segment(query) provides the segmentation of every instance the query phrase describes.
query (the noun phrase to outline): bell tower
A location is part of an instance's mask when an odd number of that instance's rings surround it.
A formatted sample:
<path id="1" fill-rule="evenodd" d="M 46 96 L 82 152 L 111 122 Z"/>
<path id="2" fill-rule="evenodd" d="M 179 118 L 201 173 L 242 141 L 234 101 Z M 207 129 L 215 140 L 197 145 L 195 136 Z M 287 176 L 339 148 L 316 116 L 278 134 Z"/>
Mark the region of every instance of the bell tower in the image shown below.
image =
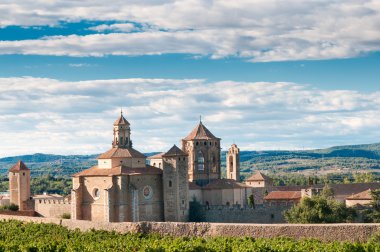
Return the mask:
<path id="1" fill-rule="evenodd" d="M 113 138 L 112 147 L 115 148 L 128 148 L 132 147 L 132 142 L 130 138 L 131 133 L 130 126 L 129 122 L 124 118 L 123 114 L 122 110 L 119 117 L 113 124 Z"/>
<path id="2" fill-rule="evenodd" d="M 232 144 L 227 153 L 226 158 L 227 170 L 226 168 L 227 179 L 232 179 L 237 181 L 240 182 L 240 151 L 236 144 Z"/>

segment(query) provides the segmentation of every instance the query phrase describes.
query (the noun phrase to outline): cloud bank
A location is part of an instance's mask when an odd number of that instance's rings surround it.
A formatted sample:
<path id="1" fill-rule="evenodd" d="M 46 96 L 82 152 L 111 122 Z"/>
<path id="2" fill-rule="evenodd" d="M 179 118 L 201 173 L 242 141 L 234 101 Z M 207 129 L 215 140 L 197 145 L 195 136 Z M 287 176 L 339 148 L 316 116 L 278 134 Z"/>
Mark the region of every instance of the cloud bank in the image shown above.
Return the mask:
<path id="1" fill-rule="evenodd" d="M 68 1 L 63 0 L 54 2 L 21 0 L 17 2 L 6 0 L 0 4 L 0 27 L 9 25 L 28 26 L 60 25 L 60 22 L 77 22 L 82 20 L 111 21 L 117 23 L 100 25 L 90 28 L 100 33 L 92 35 L 49 36 L 34 40 L 8 41 L 0 41 L 0 54 L 23 54 L 89 56 L 120 55 L 144 55 L 174 53 L 184 53 L 212 57 L 210 58 L 240 57 L 246 60 L 263 62 L 272 61 L 327 59 L 353 57 L 380 50 L 380 2 L 376 0 L 354 0 L 342 1 L 338 0 L 304 1 L 292 0 L 288 1 L 266 0 L 248 1 L 244 0 L 234 1 L 223 0 L 215 1 L 193 0 L 169 1 L 162 0 L 146 1 L 127 1 L 115 0 L 112 4 L 98 0 Z M 133 23 L 138 24 L 142 27 L 136 30 Z"/>
<path id="2" fill-rule="evenodd" d="M 379 142 L 380 136 L 380 92 L 366 93 L 342 90 L 319 90 L 310 86 L 293 83 L 235 82 L 230 81 L 212 82 L 196 79 L 183 80 L 169 79 L 125 79 L 67 82 L 51 79 L 26 77 L 22 78 L 0 78 L 0 135 L 1 141 L 0 156 L 5 156 L 41 152 L 45 153 L 70 154 L 100 153 L 110 148 L 112 137 L 112 124 L 119 114 L 121 106 L 125 115 L 131 124 L 133 141 L 136 148 L 145 152 L 166 150 L 173 144 L 179 144 L 180 139 L 186 136 L 198 122 L 200 114 L 206 126 L 217 136 L 222 138 L 222 145 L 225 150 L 234 141 L 243 149 L 257 150 L 270 149 L 294 149 L 324 147 L 334 145 Z"/>

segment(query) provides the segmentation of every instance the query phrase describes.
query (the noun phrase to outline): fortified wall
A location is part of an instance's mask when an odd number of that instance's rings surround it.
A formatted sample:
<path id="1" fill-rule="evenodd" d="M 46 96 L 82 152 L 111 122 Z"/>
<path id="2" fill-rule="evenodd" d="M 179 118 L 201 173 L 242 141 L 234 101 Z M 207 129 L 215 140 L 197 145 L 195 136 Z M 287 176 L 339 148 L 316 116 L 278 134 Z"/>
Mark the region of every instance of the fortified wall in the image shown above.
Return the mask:
<path id="1" fill-rule="evenodd" d="M 181 236 L 215 237 L 219 236 L 228 237 L 247 237 L 262 238 L 291 237 L 297 239 L 308 238 L 312 238 L 327 242 L 334 241 L 367 241 L 371 236 L 380 231 L 380 224 L 245 224 L 211 223 L 186 223 L 164 222 L 129 222 L 115 223 L 95 222 L 79 220 L 72 220 L 53 218 L 28 217 L 0 215 L 0 220 L 8 220 L 13 219 L 27 222 L 44 223 L 54 223 L 72 229 L 78 228 L 83 231 L 92 229 L 114 231 L 122 233 L 130 232 L 135 233 L 156 233 L 160 235 Z"/>
<path id="2" fill-rule="evenodd" d="M 257 223 L 261 224 L 286 223 L 286 222 L 283 216 L 283 212 L 291 207 L 291 205 L 259 205 L 254 208 L 246 207 L 242 208 L 238 205 L 230 206 L 224 206 L 214 206 L 204 207 L 202 210 L 202 214 L 205 218 L 205 222 L 231 223 Z"/>
<path id="3" fill-rule="evenodd" d="M 52 217 L 59 218 L 64 214 L 70 214 L 71 210 L 71 205 L 70 201 L 66 200 L 41 199 L 38 199 L 34 200 L 34 209 L 37 214 L 43 217 L 48 217 L 48 218 Z"/>

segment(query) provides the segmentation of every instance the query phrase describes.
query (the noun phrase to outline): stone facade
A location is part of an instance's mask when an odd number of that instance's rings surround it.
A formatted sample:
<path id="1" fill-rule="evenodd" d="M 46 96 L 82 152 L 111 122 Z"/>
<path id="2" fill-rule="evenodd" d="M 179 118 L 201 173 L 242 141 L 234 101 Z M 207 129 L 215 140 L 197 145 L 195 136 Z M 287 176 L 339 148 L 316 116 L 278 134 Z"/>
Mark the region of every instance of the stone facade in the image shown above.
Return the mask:
<path id="1" fill-rule="evenodd" d="M 226 158 L 226 169 L 227 179 L 232 179 L 237 181 L 240 182 L 240 151 L 236 144 L 232 144 L 227 153 Z"/>
<path id="2" fill-rule="evenodd" d="M 36 199 L 38 200 L 34 200 L 34 210 L 39 216 L 46 217 L 50 217 L 61 218 L 63 214 L 70 214 L 71 210 L 71 202 L 68 200 L 60 200 L 40 199 Z"/>
<path id="3" fill-rule="evenodd" d="M 188 198 L 189 196 L 187 164 L 188 164 L 187 154 L 182 151 L 176 146 L 174 145 L 169 151 L 162 156 L 163 162 L 163 183 L 165 214 L 165 221 L 188 221 L 189 202 Z"/>
<path id="4" fill-rule="evenodd" d="M 221 139 L 216 137 L 200 122 L 192 131 L 189 135 L 182 140 L 182 150 L 188 154 L 188 167 L 189 181 L 193 181 L 199 185 L 203 185 L 208 184 L 211 180 L 220 179 L 221 175 L 220 142 Z"/>
<path id="5" fill-rule="evenodd" d="M 17 164 L 10 168 L 8 175 L 9 175 L 9 182 L 10 200 L 10 204 L 14 204 L 19 206 L 19 210 L 23 211 L 26 210 L 30 210 L 30 187 L 30 171 L 22 161 L 18 161 Z"/>
<path id="6" fill-rule="evenodd" d="M 168 220 L 173 221 L 187 221 L 188 215 L 187 154 L 182 152 L 179 148 L 175 146 L 157 160 L 161 163 L 155 167 L 146 164 L 146 157 L 132 147 L 130 123 L 121 114 L 114 124 L 114 138 L 111 149 L 98 157 L 98 165 L 73 175 L 72 210 L 72 219 L 111 222 L 162 221 Z"/>

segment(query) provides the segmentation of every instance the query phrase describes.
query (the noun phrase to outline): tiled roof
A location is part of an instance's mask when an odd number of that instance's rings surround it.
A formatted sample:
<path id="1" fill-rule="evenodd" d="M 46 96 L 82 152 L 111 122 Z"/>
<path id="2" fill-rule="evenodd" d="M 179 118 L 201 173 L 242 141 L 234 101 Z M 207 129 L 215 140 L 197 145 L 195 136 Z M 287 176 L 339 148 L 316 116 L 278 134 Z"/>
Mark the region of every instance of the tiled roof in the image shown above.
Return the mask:
<path id="1" fill-rule="evenodd" d="M 147 159 L 161 159 L 162 157 L 165 153 L 166 152 L 163 152 L 156 154 L 148 157 Z"/>
<path id="2" fill-rule="evenodd" d="M 201 140 L 218 139 L 220 138 L 215 137 L 202 123 L 201 121 L 191 132 L 188 136 L 183 139 L 184 140 L 193 140 L 197 139 Z"/>
<path id="3" fill-rule="evenodd" d="M 199 190 L 202 188 L 194 182 L 189 182 L 189 190 Z"/>
<path id="4" fill-rule="evenodd" d="M 25 171 L 29 170 L 25 164 L 20 160 L 16 163 L 16 164 L 9 169 L 9 172 L 18 172 L 23 170 Z"/>
<path id="5" fill-rule="evenodd" d="M 133 147 L 127 148 L 121 148 L 116 147 L 112 148 L 106 152 L 97 157 L 99 159 L 121 158 L 128 158 L 132 157 L 137 158 L 146 158 L 146 156 L 138 151 L 132 148 Z"/>
<path id="6" fill-rule="evenodd" d="M 202 189 L 230 189 L 240 188 L 244 188 L 248 187 L 244 184 L 236 181 L 232 179 L 215 179 L 217 180 L 213 180 L 208 184 L 202 187 Z"/>
<path id="7" fill-rule="evenodd" d="M 245 180 L 248 181 L 271 181 L 271 178 L 267 176 L 259 171 L 257 171 L 257 172 L 247 179 Z"/>
<path id="8" fill-rule="evenodd" d="M 264 197 L 264 200 L 296 200 L 301 199 L 301 192 L 299 191 L 273 191 Z"/>
<path id="9" fill-rule="evenodd" d="M 167 152 L 162 156 L 181 156 L 188 155 L 180 149 L 175 145 L 173 145 L 173 147 Z"/>
<path id="10" fill-rule="evenodd" d="M 114 126 L 121 125 L 130 125 L 128 121 L 124 118 L 122 111 L 118 119 L 114 122 Z"/>
<path id="11" fill-rule="evenodd" d="M 372 200 L 371 189 L 368 189 L 368 190 L 355 194 L 352 195 L 346 198 L 348 200 Z"/>
<path id="12" fill-rule="evenodd" d="M 106 168 L 99 168 L 96 166 L 94 166 L 86 170 L 80 172 L 73 175 L 73 177 L 88 176 L 104 176 L 125 175 L 139 175 L 144 174 L 149 175 L 162 174 L 162 170 L 158 168 L 148 165 L 145 166 L 147 167 L 139 168 L 132 168 L 124 166 L 120 166 L 108 169 Z"/>

